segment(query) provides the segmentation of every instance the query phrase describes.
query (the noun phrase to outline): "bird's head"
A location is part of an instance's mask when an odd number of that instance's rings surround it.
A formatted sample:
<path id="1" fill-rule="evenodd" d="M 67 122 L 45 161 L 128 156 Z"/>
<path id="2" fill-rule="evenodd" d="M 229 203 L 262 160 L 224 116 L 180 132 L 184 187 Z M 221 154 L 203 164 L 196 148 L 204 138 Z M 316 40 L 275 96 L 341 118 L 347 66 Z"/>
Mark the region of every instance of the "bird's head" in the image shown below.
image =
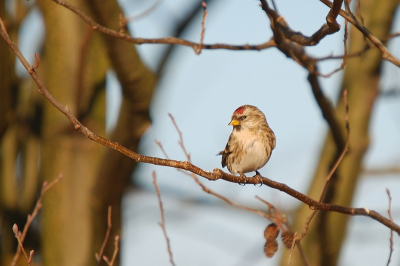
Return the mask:
<path id="1" fill-rule="evenodd" d="M 234 128 L 238 130 L 242 129 L 249 130 L 255 130 L 259 128 L 263 123 L 267 124 L 265 116 L 257 107 L 249 105 L 244 105 L 242 106 L 241 106 L 235 110 L 232 116 L 231 122 L 228 124 L 233 126 Z"/>

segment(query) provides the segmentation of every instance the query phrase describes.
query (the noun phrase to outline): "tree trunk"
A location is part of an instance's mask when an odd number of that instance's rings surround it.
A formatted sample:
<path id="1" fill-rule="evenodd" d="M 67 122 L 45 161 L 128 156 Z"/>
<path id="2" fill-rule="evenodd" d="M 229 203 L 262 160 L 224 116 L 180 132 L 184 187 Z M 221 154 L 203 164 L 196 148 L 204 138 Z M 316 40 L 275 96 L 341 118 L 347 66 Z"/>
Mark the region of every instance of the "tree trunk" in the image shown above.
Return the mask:
<path id="1" fill-rule="evenodd" d="M 42 130 L 41 153 L 41 180 L 54 180 L 60 173 L 64 176 L 61 182 L 48 191 L 45 197 L 42 212 L 42 257 L 44 265 L 90 265 L 87 261 L 93 261 L 94 255 L 91 251 L 91 247 L 93 236 L 90 204 L 91 200 L 91 192 L 97 179 L 97 173 L 105 148 L 76 132 L 69 121 L 48 102 L 44 100 L 44 113 Z M 72 12 L 62 7 L 48 1 L 38 1 L 44 16 L 46 31 L 44 51 L 39 69 L 39 74 L 53 96 L 63 104 L 67 105 L 74 114 L 82 120 L 80 121 L 101 136 L 105 134 L 105 77 L 109 64 L 103 43 L 98 35 L 93 35 L 84 22 Z M 90 14 L 86 5 L 81 1 L 75 0 L 71 3 Z"/>

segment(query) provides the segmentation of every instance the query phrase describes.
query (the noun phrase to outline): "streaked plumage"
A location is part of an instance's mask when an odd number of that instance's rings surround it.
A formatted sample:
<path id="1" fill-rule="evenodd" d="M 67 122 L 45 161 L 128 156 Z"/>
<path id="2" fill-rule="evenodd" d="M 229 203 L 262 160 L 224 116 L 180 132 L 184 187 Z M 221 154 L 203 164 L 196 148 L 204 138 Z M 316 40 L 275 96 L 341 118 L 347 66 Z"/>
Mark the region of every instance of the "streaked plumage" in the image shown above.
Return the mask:
<path id="1" fill-rule="evenodd" d="M 264 114 L 255 106 L 247 105 L 243 105 L 235 110 L 232 116 L 232 121 L 228 124 L 233 126 L 233 130 L 230 136 L 224 151 L 219 152 L 222 157 L 222 167 L 226 166 L 231 173 L 235 175 L 238 173 L 241 175 L 249 172 L 256 171 L 265 165 L 268 161 L 271 155 L 272 151 L 275 147 L 276 141 L 274 133 L 269 127 Z"/>

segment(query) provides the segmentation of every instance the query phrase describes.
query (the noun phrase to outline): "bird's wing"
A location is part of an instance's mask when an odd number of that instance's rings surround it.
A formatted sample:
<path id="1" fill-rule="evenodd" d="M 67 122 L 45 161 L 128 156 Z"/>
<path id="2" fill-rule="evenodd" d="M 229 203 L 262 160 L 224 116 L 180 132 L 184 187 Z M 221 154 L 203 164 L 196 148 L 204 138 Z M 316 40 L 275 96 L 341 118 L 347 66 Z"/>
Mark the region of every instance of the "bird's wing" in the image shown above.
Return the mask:
<path id="1" fill-rule="evenodd" d="M 224 150 L 219 153 L 219 155 L 222 155 L 222 162 L 221 160 L 222 167 L 225 167 L 227 164 L 227 158 L 232 152 L 231 150 L 230 152 L 230 147 L 229 143 L 230 143 L 232 138 L 232 134 L 231 134 Z"/>

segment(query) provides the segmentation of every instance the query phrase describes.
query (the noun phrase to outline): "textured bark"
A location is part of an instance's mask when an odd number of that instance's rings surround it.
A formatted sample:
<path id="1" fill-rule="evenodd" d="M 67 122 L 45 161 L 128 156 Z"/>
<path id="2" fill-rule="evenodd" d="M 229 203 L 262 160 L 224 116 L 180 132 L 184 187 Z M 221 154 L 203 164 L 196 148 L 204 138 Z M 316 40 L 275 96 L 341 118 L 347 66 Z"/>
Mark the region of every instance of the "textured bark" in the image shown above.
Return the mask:
<path id="1" fill-rule="evenodd" d="M 95 182 L 100 160 L 105 148 L 85 138 L 74 131 L 67 119 L 54 108 L 49 102 L 45 101 L 43 119 L 41 149 L 41 180 L 52 180 L 62 173 L 64 177 L 61 183 L 50 190 L 45 197 L 42 212 L 42 257 L 44 265 L 85 265 L 95 254 L 91 252 L 92 231 L 90 204 L 91 200 L 91 192 Z M 103 44 L 99 36 L 92 36 L 86 48 L 84 44 L 88 33 L 87 27 L 76 15 L 65 9 L 46 0 L 38 1 L 44 16 L 46 28 L 46 38 L 39 73 L 50 92 L 61 102 L 69 107 L 78 117 L 85 113 L 82 122 L 101 135 L 104 135 L 105 121 L 105 96 L 104 83 L 108 62 Z M 82 1 L 77 0 L 72 2 L 87 13 L 88 9 Z M 79 81 L 80 76 L 84 78 Z"/>
<path id="2" fill-rule="evenodd" d="M 137 150 L 138 143 L 142 135 L 150 124 L 149 109 L 151 99 L 156 82 L 155 76 L 145 67 L 136 51 L 134 45 L 108 36 L 103 35 L 111 63 L 122 86 L 123 92 L 123 101 L 118 122 L 111 139 L 134 151 Z M 129 179 L 136 164 L 135 161 L 115 151 L 108 149 L 102 159 L 103 162 L 99 168 L 99 176 L 93 191 L 94 200 L 93 205 L 93 233 L 95 238 L 92 252 L 98 251 L 104 238 L 106 228 L 107 206 L 112 205 L 112 215 L 113 225 L 111 233 L 111 238 L 121 233 L 121 209 L 120 205 L 123 193 L 129 183 Z M 86 0 L 86 2 L 90 5 L 95 16 L 96 21 L 105 26 L 115 30 L 119 30 L 119 23 L 117 19 L 122 11 L 115 1 Z M 114 248 L 113 241 L 109 241 L 105 251 L 106 256 L 111 256 Z"/>
<path id="3" fill-rule="evenodd" d="M 369 125 L 374 104 L 377 97 L 382 59 L 379 51 L 375 49 L 358 58 L 349 59 L 345 71 L 341 87 L 341 91 L 348 89 L 348 101 L 350 108 L 349 119 L 351 130 L 349 151 L 337 170 L 331 181 L 323 201 L 345 206 L 351 206 L 354 193 L 360 173 L 362 160 L 369 145 Z M 346 228 L 348 216 L 330 212 L 318 212 L 311 224 L 308 232 L 301 242 L 302 246 L 311 265 L 336 265 L 346 233 Z M 399 1 L 386 0 L 382 1 L 367 0 L 362 2 L 361 11 L 367 27 L 381 40 L 387 36 L 391 27 L 394 13 Z M 314 177 L 312 184 L 309 190 L 308 195 L 315 199 L 319 197 L 325 178 L 341 150 L 337 150 L 331 133 L 329 132 L 326 139 Z M 362 49 L 365 44 L 363 37 L 356 28 L 352 28 L 350 38 L 350 53 Z M 301 234 L 306 218 L 312 213 L 307 206 L 303 205 L 297 213 L 294 229 Z M 291 265 L 303 265 L 302 258 L 296 249 L 291 259 Z M 340 117 L 344 117 L 345 106 L 341 97 L 336 109 Z M 286 265 L 290 251 L 286 251 L 283 256 L 282 265 Z M 345 134 L 344 121 L 342 133 Z"/>

